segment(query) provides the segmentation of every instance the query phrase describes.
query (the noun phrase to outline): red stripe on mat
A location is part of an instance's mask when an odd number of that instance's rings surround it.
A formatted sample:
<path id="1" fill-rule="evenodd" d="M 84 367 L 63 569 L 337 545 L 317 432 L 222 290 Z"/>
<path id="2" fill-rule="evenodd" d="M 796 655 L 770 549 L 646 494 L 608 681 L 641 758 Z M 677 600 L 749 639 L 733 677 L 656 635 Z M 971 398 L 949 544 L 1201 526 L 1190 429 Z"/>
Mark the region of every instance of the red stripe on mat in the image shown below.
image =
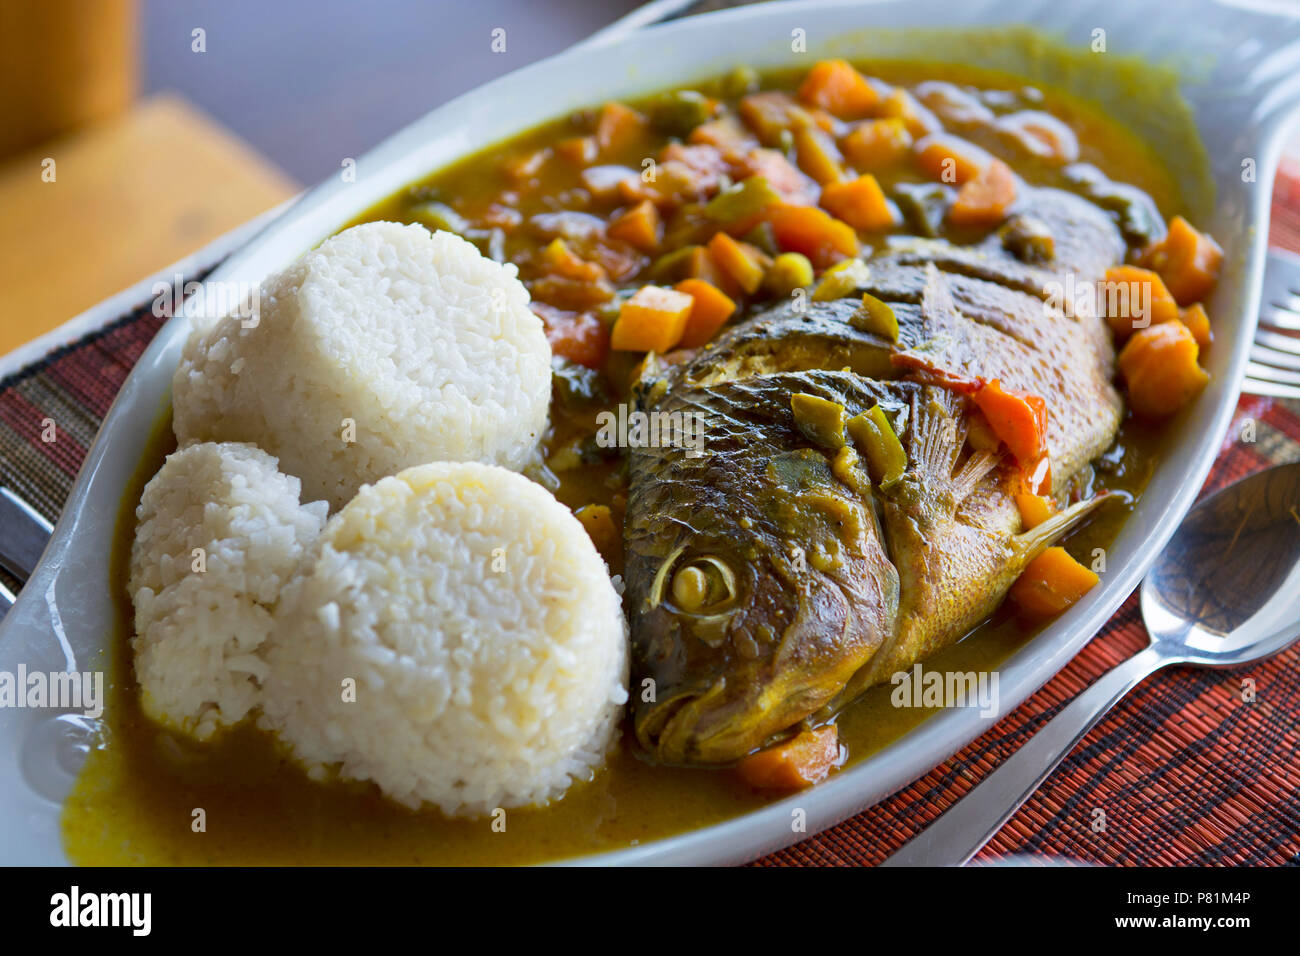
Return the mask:
<path id="1" fill-rule="evenodd" d="M 0 393 L 0 419 L 32 447 L 38 451 L 67 476 L 75 477 L 87 450 L 64 430 L 43 410 L 33 405 L 15 389 L 8 389 Z"/>

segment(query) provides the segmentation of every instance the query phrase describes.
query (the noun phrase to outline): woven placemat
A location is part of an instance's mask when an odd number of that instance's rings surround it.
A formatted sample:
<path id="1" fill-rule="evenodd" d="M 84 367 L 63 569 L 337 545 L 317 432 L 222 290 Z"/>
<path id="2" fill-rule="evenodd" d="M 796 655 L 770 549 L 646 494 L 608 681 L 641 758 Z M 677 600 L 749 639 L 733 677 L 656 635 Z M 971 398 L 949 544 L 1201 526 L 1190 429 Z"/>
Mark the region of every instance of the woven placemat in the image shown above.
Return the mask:
<path id="1" fill-rule="evenodd" d="M 982 860 L 1006 854 L 1051 854 L 1091 863 L 1165 865 L 1300 863 L 1300 648 L 1294 647 L 1272 659 L 1237 673 L 1168 669 L 1146 680 L 1096 727 L 980 854 Z M 57 517 L 94 435 L 127 374 L 162 324 L 149 303 L 0 381 L 0 478 L 52 521 Z M 1131 598 L 1092 642 L 1037 694 L 965 749 L 911 785 L 862 814 L 790 848 L 759 860 L 756 865 L 869 864 L 880 862 L 966 792 L 1097 677 L 1137 651 L 1146 641 L 1135 597 Z M 1256 442 L 1227 441 L 1202 492 L 1207 493 L 1271 464 L 1300 460 L 1300 404 L 1243 396 L 1229 436 L 1241 435 L 1241 418 L 1257 420 Z M 1277 246 L 1300 252 L 1300 170 L 1284 169 L 1275 191 L 1271 241 Z M 1247 676 L 1255 682 L 1254 700 L 1245 701 L 1240 687 Z M 0 577 L 14 591 L 17 583 Z"/>

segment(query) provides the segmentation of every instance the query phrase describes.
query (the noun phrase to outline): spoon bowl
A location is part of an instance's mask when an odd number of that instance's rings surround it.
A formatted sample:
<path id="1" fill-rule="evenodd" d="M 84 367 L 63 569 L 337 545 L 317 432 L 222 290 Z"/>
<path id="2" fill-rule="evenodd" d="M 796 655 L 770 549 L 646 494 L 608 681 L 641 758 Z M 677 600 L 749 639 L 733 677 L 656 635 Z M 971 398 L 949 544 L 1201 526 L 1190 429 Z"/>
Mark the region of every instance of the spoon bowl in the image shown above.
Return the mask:
<path id="1" fill-rule="evenodd" d="M 1211 668 L 1236 668 L 1284 650 L 1300 636 L 1300 462 L 1260 471 L 1202 500 L 1191 510 L 1143 581 L 1140 602 L 1151 643 L 1080 693 L 1022 747 L 923 832 L 884 862 L 890 866 L 964 864 L 987 843 L 1087 732 L 1130 690 L 1159 668 L 1177 664 Z"/>
<path id="2" fill-rule="evenodd" d="M 1260 471 L 1202 500 L 1190 512 L 1142 584 L 1141 613 L 1154 646 L 1171 661 L 1204 667 L 1231 668 L 1277 653 L 1294 640 L 1300 627 L 1300 462 Z"/>

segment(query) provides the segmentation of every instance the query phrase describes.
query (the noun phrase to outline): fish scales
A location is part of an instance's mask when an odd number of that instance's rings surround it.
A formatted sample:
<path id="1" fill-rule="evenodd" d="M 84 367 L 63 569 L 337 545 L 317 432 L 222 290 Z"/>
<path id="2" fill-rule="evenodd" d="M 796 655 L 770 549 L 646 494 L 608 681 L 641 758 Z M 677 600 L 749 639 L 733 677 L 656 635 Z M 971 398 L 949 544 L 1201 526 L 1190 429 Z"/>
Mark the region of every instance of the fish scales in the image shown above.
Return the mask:
<path id="1" fill-rule="evenodd" d="M 900 325 L 897 342 L 865 330 L 855 320 L 860 297 L 780 305 L 725 330 L 712 344 L 676 362 L 649 361 L 635 392 L 641 409 L 697 414 L 706 444 L 702 457 L 676 446 L 629 450 L 629 497 L 624 529 L 634 668 L 634 724 L 639 742 L 659 759 L 678 764 L 728 763 L 804 725 L 827 719 L 866 689 L 960 638 L 995 609 L 1025 564 L 1101 504 L 1102 496 L 1076 503 L 1030 531 L 1023 528 L 1014 500 L 1023 478 L 1005 451 L 978 451 L 966 441 L 974 384 L 991 380 L 1048 398 L 1047 443 L 1056 491 L 1112 443 L 1124 409 L 1111 381 L 1115 354 L 1103 322 L 1089 311 L 1063 308 L 1053 300 L 1053 283 L 1094 282 L 1123 255 L 1124 243 L 1110 218 L 1086 201 L 1050 190 L 1034 190 L 1024 208 L 1051 232 L 1056 255 L 1047 263 L 1024 263 L 1007 251 L 996 233 L 972 247 L 921 239 L 872 258 L 862 289 L 890 304 Z M 799 424 L 790 403 L 797 394 L 842 406 L 846 419 L 879 405 L 892 420 L 908 461 L 902 479 L 887 490 L 874 486 L 852 444 L 814 440 Z"/>

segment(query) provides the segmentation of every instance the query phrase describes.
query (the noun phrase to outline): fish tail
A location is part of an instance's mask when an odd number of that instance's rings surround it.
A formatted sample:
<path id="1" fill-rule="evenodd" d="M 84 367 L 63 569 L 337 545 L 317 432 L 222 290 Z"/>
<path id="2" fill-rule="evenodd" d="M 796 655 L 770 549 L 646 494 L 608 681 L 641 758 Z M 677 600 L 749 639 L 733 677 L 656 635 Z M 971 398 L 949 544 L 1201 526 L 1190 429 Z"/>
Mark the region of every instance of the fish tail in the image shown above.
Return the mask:
<path id="1" fill-rule="evenodd" d="M 1015 540 L 1015 548 L 1021 561 L 1026 563 L 1039 555 L 1061 537 L 1076 526 L 1102 504 L 1111 499 L 1113 495 L 1103 492 L 1083 501 L 1078 502 L 1065 510 L 1052 516 L 1035 527 L 1018 535 Z"/>

